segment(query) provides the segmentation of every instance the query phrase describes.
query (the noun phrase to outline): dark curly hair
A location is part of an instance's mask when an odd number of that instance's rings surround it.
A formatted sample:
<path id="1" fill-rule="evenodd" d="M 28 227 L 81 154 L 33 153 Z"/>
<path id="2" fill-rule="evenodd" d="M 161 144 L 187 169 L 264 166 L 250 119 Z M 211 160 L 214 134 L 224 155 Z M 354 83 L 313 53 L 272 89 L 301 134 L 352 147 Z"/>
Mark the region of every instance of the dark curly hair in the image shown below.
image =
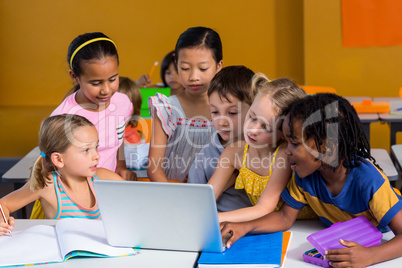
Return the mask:
<path id="1" fill-rule="evenodd" d="M 350 173 L 353 168 L 358 166 L 367 159 L 372 161 L 376 167 L 380 168 L 376 163 L 375 159 L 371 156 L 369 141 L 354 107 L 344 98 L 335 94 L 323 93 L 311 95 L 296 101 L 283 113 L 288 115 L 289 121 L 290 134 L 294 139 L 294 131 L 293 126 L 295 121 L 301 122 L 303 126 L 303 140 L 307 140 L 313 138 L 318 152 L 322 155 L 321 147 L 326 141 L 328 146 L 336 145 L 338 149 L 338 158 L 335 160 L 337 165 L 331 165 L 332 170 L 335 170 L 341 162 L 346 169 L 346 174 Z M 324 164 L 321 158 L 322 165 Z"/>

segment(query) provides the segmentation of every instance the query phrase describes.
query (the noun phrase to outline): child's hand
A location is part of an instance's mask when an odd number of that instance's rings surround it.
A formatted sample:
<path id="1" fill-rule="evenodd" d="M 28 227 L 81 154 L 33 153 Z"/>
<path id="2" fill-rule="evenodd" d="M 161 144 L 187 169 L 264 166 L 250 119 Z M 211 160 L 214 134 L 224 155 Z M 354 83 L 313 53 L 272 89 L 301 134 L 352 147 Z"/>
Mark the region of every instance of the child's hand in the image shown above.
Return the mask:
<path id="1" fill-rule="evenodd" d="M 248 231 L 245 224 L 243 223 L 223 222 L 221 223 L 220 224 L 221 231 L 221 235 L 223 238 L 226 234 L 230 233 L 232 234 L 231 238 L 227 241 L 226 245 L 226 248 L 230 248 L 236 241 L 248 233 Z"/>
<path id="2" fill-rule="evenodd" d="M 356 242 L 348 241 L 340 239 L 339 241 L 341 245 L 345 246 L 347 248 L 327 250 L 324 257 L 325 259 L 330 260 L 331 267 L 365 267 L 372 264 L 371 260 L 370 262 L 371 257 L 370 250 L 367 248 L 362 246 Z"/>
<path id="3" fill-rule="evenodd" d="M 117 168 L 116 171 L 117 174 L 121 176 L 124 180 L 129 181 L 135 181 L 137 180 L 137 176 L 136 173 L 131 171 L 126 168 Z"/>
<path id="4" fill-rule="evenodd" d="M 151 79 L 150 81 L 148 74 L 140 76 L 136 81 L 136 84 L 141 87 L 145 87 L 149 84 L 151 83 Z"/>
<path id="5" fill-rule="evenodd" d="M 8 222 L 9 223 L 8 225 L 4 222 L 2 221 L 0 224 L 0 236 L 2 236 L 7 233 L 11 234 L 13 228 L 15 223 L 15 221 L 13 217 L 9 217 Z"/>

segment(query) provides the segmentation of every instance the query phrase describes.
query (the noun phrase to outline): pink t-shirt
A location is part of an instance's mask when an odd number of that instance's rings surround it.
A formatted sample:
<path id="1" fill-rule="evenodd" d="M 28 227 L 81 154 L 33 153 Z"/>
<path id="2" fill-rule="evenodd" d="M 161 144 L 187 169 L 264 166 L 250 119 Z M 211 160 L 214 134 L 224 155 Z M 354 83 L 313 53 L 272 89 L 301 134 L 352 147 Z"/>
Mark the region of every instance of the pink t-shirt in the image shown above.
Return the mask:
<path id="1" fill-rule="evenodd" d="M 76 92 L 69 96 L 52 112 L 51 116 L 63 114 L 73 114 L 83 116 L 93 123 L 98 132 L 99 138 L 99 143 L 98 150 L 100 157 L 98 167 L 102 167 L 110 170 L 114 172 L 116 168 L 117 158 L 117 151 L 123 141 L 123 136 L 126 122 L 128 121 L 132 113 L 133 106 L 130 100 L 125 94 L 117 92 L 111 98 L 109 106 L 103 111 L 97 112 L 90 111 L 85 109 L 76 102 L 75 98 Z"/>

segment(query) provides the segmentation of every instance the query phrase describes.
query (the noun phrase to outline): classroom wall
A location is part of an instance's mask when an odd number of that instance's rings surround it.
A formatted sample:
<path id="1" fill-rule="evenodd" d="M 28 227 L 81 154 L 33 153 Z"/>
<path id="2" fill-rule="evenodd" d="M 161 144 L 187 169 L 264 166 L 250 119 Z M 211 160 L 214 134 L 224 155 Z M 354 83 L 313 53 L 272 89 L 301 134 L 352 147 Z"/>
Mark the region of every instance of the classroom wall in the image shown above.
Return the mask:
<path id="1" fill-rule="evenodd" d="M 73 87 L 68 75 L 68 66 L 65 60 L 69 43 L 78 35 L 87 32 L 102 31 L 116 42 L 120 58 L 120 74 L 134 78 L 149 72 L 154 62 L 162 59 L 167 52 L 173 49 L 180 33 L 190 27 L 200 25 L 210 27 L 218 31 L 222 38 L 224 55 L 224 65 L 243 64 L 255 71 L 263 72 L 271 78 L 282 76 L 292 77 L 299 83 L 303 82 L 303 65 L 293 65 L 293 58 L 302 58 L 302 47 L 293 45 L 293 39 L 302 40 L 302 31 L 292 34 L 292 28 L 300 25 L 302 20 L 302 0 L 255 0 L 248 2 L 240 0 L 226 1 L 206 0 L 189 2 L 185 0 L 170 1 L 154 0 L 121 1 L 91 0 L 82 1 L 74 0 L 66 1 L 24 0 L 14 1 L 0 0 L 0 32 L 2 39 L 0 43 L 0 78 L 2 82 L 0 104 L 0 121 L 4 127 L 0 139 L 0 157 L 16 157 L 24 155 L 37 145 L 39 124 L 61 101 L 68 89 Z M 152 78 L 153 82 L 160 82 L 159 67 Z M 297 10 L 292 6 L 296 3 Z"/>
<path id="2" fill-rule="evenodd" d="M 304 70 L 305 74 L 304 79 L 306 84 L 331 86 L 335 88 L 338 94 L 345 96 L 393 97 L 399 96 L 399 89 L 402 85 L 402 46 L 378 47 L 362 47 L 346 48 L 342 46 L 341 0 L 304 0 Z M 383 148 L 389 150 L 389 128 L 387 124 L 376 123 L 371 125 L 371 147 L 376 148 Z M 401 143 L 399 137 L 396 142 Z"/>
<path id="3" fill-rule="evenodd" d="M 22 0 L 16 1 L 0 0 L 0 32 L 2 40 L 0 44 L 0 78 L 2 82 L 0 102 L 0 121 L 2 125 L 0 144 L 0 157 L 21 157 L 37 145 L 39 124 L 61 101 L 64 95 L 72 85 L 68 75 L 68 66 L 65 59 L 69 43 L 78 35 L 86 32 L 103 31 L 117 43 L 120 59 L 120 74 L 134 79 L 150 70 L 154 61 L 160 61 L 169 50 L 173 49 L 179 34 L 189 27 L 201 25 L 213 28 L 219 32 L 223 41 L 224 65 L 242 64 L 254 70 L 264 72 L 269 78 L 288 77 L 301 84 L 334 86 L 341 95 L 396 96 L 399 88 L 402 84 L 401 77 L 398 73 L 402 63 L 402 47 L 343 48 L 341 42 L 341 23 L 340 0 L 254 0 L 250 1 L 234 0 L 230 1 L 210 0 L 188 2 L 184 0 L 169 1 L 155 0 L 123 0 L 111 2 L 104 0 L 36 1 Z M 372 146 L 389 149 L 387 126 L 377 123 L 372 128 Z M 152 80 L 159 83 L 159 67 Z"/>

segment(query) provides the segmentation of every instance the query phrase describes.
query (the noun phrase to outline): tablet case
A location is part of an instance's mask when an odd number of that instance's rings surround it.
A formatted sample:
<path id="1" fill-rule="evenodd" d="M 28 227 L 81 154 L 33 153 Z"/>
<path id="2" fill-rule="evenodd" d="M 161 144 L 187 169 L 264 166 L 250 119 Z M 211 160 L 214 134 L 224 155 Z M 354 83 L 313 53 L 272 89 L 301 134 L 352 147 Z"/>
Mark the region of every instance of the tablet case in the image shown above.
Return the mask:
<path id="1" fill-rule="evenodd" d="M 356 242 L 363 246 L 368 247 L 379 245 L 383 236 L 381 232 L 377 230 L 377 228 L 364 216 L 361 216 L 342 223 L 340 222 L 334 224 L 328 228 L 324 229 L 308 236 L 307 239 L 323 257 L 327 249 L 335 249 L 346 248 L 339 243 L 339 239 Z M 310 256 L 307 254 L 312 251 L 308 251 L 303 254 L 304 261 L 307 262 L 324 267 L 330 267 L 329 260 L 325 260 L 320 257 Z"/>

